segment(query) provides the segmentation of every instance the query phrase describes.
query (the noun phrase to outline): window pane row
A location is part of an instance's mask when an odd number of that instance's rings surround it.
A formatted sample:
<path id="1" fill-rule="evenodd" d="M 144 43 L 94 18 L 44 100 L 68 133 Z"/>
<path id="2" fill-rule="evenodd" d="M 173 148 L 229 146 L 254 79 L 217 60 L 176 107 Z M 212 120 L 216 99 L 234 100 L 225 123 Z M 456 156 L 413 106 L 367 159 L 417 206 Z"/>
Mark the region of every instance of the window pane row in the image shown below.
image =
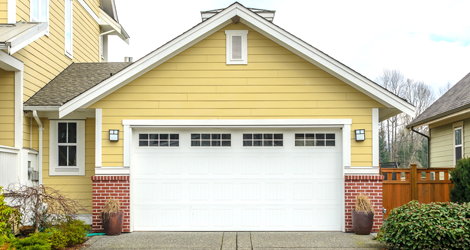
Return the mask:
<path id="1" fill-rule="evenodd" d="M 155 146 L 164 147 L 175 147 L 179 146 L 179 134 L 139 134 L 139 146 L 150 146 L 157 147 Z"/>
<path id="2" fill-rule="evenodd" d="M 283 134 L 243 134 L 243 145 L 244 147 L 257 146 L 268 146 L 266 147 L 275 146 L 283 146 Z"/>
<path id="3" fill-rule="evenodd" d="M 191 146 L 196 147 L 202 146 L 205 147 L 230 147 L 231 145 L 231 134 L 191 134 Z"/>
<path id="4" fill-rule="evenodd" d="M 304 134 L 296 133 L 295 136 L 295 146 L 335 146 L 335 134 Z"/>

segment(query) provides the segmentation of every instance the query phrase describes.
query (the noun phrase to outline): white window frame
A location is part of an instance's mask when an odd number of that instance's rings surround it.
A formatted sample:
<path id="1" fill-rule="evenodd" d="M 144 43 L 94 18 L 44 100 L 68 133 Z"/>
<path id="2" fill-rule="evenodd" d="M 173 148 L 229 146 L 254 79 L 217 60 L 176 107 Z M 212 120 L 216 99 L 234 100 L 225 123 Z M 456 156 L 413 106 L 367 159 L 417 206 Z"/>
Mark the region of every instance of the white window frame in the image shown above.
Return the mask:
<path id="1" fill-rule="evenodd" d="M 457 163 L 456 158 L 456 149 L 457 147 L 461 147 L 461 150 L 462 158 L 464 158 L 464 136 L 463 121 L 459 121 L 461 122 L 453 123 L 453 128 L 452 132 L 453 132 L 452 136 L 453 144 L 453 157 L 454 167 Z M 458 129 L 462 130 L 461 131 L 461 145 L 456 145 L 455 142 L 455 131 Z"/>
<path id="2" fill-rule="evenodd" d="M 248 30 L 225 30 L 226 38 L 226 64 L 240 65 L 241 64 L 247 64 L 247 40 Z M 232 59 L 232 37 L 235 36 L 241 36 L 242 38 L 241 43 L 242 41 L 241 49 L 242 47 L 242 58 L 240 59 Z"/>
<path id="3" fill-rule="evenodd" d="M 30 0 L 30 21 L 33 22 L 44 22 L 48 24 L 46 32 L 46 36 L 49 36 L 49 9 L 50 3 L 49 5 L 49 0 Z M 45 6 L 47 10 L 46 13 L 46 17 L 43 19 L 40 18 L 41 9 L 42 7 L 41 2 L 45 2 Z M 32 3 L 36 1 L 37 3 L 37 10 L 38 18 L 36 19 L 33 15 L 33 14 L 35 11 L 35 7 Z"/>
<path id="4" fill-rule="evenodd" d="M 49 175 L 54 176 L 69 176 L 78 175 L 85 176 L 85 120 L 50 120 L 49 146 Z M 58 166 L 58 123 L 73 123 L 71 122 L 77 123 L 77 132 L 76 136 L 77 140 L 77 162 L 76 166 L 70 167 Z"/>
<path id="5" fill-rule="evenodd" d="M 64 0 L 64 52 L 69 58 L 73 59 L 73 0 Z M 68 49 L 67 38 L 67 1 L 70 5 L 70 45 Z"/>

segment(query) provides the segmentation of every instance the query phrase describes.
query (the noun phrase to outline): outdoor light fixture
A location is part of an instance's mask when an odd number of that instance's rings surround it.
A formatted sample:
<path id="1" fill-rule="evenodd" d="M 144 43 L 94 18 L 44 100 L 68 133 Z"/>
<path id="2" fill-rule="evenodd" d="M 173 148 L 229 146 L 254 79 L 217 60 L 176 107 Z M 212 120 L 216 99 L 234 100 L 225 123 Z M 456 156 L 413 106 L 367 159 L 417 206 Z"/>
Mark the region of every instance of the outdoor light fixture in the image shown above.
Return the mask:
<path id="1" fill-rule="evenodd" d="M 109 141 L 119 141 L 119 130 L 109 130 Z"/>
<path id="2" fill-rule="evenodd" d="M 364 141 L 365 139 L 365 130 L 363 129 L 359 129 L 355 130 L 355 137 L 356 141 Z"/>

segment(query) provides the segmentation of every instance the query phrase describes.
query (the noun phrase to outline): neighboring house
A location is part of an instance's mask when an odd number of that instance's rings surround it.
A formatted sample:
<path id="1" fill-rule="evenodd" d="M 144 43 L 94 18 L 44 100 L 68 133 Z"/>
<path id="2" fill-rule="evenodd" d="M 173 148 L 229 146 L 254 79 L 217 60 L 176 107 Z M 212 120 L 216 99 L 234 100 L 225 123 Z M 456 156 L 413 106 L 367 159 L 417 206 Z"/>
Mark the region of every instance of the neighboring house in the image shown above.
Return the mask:
<path id="1" fill-rule="evenodd" d="M 413 130 L 422 126 L 429 126 L 429 131 L 430 145 L 429 149 L 430 165 L 431 168 L 450 168 L 455 166 L 457 160 L 470 155 L 470 151 L 465 148 L 470 145 L 470 74 L 468 74 L 456 84 L 437 100 L 428 108 L 411 122 L 407 127 Z"/>
<path id="2" fill-rule="evenodd" d="M 93 231 L 102 231 L 99 213 L 106 199 L 112 196 L 119 198 L 125 214 L 124 231 L 199 231 L 242 230 L 351 231 L 351 208 L 359 191 L 370 195 L 377 211 L 375 232 L 382 223 L 382 178 L 379 174 L 378 122 L 399 113 L 414 114 L 414 106 L 272 23 L 275 11 L 246 8 L 237 2 L 224 9 L 202 12 L 202 22 L 134 63 L 96 64 L 72 64 L 26 102 L 23 109 L 38 112 L 45 131 L 32 129 L 34 138 L 42 137 L 42 178 L 47 185 L 66 183 L 89 198 L 93 188 L 93 200 L 87 200 L 93 207 Z M 82 181 L 90 176 L 94 183 Z"/>
<path id="3" fill-rule="evenodd" d="M 91 209 L 91 173 L 86 177 L 74 177 L 52 178 L 46 171 L 44 175 L 42 170 L 47 169 L 50 160 L 42 155 L 49 152 L 49 145 L 39 137 L 36 113 L 41 117 L 41 123 L 48 123 L 50 116 L 41 114 L 40 109 L 33 111 L 23 108 L 23 103 L 27 101 L 66 68 L 79 63 L 99 62 L 107 60 L 107 35 L 117 35 L 127 42 L 129 37 L 119 23 L 114 5 L 113 0 L 0 0 L 0 186 L 7 186 L 11 183 L 16 182 L 31 185 L 42 183 L 53 186 L 81 200 Z M 48 128 L 40 132 L 44 137 L 48 137 L 49 131 Z M 56 89 L 59 95 L 65 94 L 63 89 Z M 93 166 L 92 159 L 89 164 Z"/>

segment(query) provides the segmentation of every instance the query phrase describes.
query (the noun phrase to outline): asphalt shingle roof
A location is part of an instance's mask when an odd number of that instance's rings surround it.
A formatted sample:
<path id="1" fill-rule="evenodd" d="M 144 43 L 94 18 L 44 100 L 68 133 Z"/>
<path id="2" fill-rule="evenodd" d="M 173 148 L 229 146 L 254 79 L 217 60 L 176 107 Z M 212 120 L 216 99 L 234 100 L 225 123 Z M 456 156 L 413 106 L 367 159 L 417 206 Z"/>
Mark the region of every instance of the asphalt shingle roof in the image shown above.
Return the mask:
<path id="1" fill-rule="evenodd" d="M 70 65 L 29 99 L 25 102 L 25 106 L 60 106 L 110 77 L 133 63 L 126 62 L 107 62 L 105 63 L 74 63 Z"/>
<path id="2" fill-rule="evenodd" d="M 425 123 L 425 122 L 439 118 L 458 111 L 462 109 L 466 108 L 470 106 L 470 73 L 469 73 L 442 96 L 437 100 L 428 108 L 410 123 L 408 126 L 409 127 Z"/>

